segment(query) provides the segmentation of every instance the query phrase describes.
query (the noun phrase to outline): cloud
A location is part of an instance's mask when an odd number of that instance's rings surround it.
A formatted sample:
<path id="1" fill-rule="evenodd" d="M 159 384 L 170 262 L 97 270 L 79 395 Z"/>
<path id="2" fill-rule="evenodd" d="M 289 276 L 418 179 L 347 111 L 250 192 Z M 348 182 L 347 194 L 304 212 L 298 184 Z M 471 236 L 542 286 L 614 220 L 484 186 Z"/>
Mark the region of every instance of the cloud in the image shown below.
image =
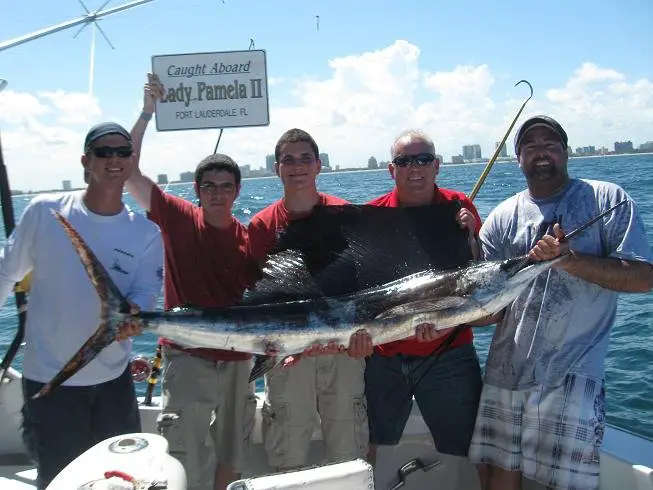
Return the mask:
<path id="1" fill-rule="evenodd" d="M 37 118 L 50 113 L 50 108 L 44 104 L 34 95 L 27 93 L 22 93 L 9 90 L 4 90 L 0 95 L 0 122 L 14 124 L 23 124 L 28 118 Z"/>
<path id="2" fill-rule="evenodd" d="M 269 127 L 225 129 L 219 150 L 231 155 L 240 163 L 256 168 L 264 166 L 266 155 L 272 153 L 277 139 L 287 128 L 300 127 L 312 133 L 322 150 L 329 153 L 331 163 L 342 167 L 365 166 L 370 155 L 385 161 L 394 137 L 407 128 L 422 128 L 434 138 L 437 151 L 447 159 L 460 153 L 463 144 L 479 143 L 485 156 L 490 155 L 510 124 L 528 91 L 522 84 L 515 89 L 508 73 L 495 74 L 488 64 L 458 66 L 448 71 L 433 69 L 432 61 L 423 57 L 418 46 L 400 39 L 387 47 L 324 61 L 329 75 L 319 77 L 310 72 L 297 79 L 275 78 L 270 81 L 270 103 L 271 123 Z M 82 141 L 89 125 L 114 114 L 123 114 L 120 122 L 129 128 L 141 110 L 134 102 L 135 88 L 117 87 L 111 94 L 98 93 L 94 99 L 85 94 L 60 91 L 32 94 L 6 90 L 0 94 L 0 121 L 7 165 L 13 188 L 58 188 L 62 179 L 72 179 L 74 184 L 82 185 L 82 175 L 79 159 Z M 531 79 L 536 93 L 519 120 L 536 113 L 549 113 L 565 126 L 573 147 L 590 145 L 611 147 L 614 141 L 630 139 L 637 145 L 653 138 L 649 132 L 653 114 L 653 82 L 647 79 L 631 80 L 626 74 L 585 61 L 558 87 L 545 87 Z M 213 151 L 220 130 L 157 132 L 152 121 L 145 138 L 140 167 L 148 174 L 168 173 L 173 180 L 182 172 L 193 169 L 199 160 Z M 126 101 L 118 98 L 125 93 L 133 94 Z"/>
<path id="3" fill-rule="evenodd" d="M 571 147 L 591 145 L 612 147 L 612 142 L 630 139 L 637 145 L 653 138 L 653 134 L 645 134 L 653 120 L 653 82 L 645 79 L 629 82 L 625 75 L 611 69 L 602 68 L 592 63 L 585 62 L 570 77 L 564 87 L 551 89 L 545 93 L 550 102 L 552 112 L 560 115 L 559 120 L 568 130 Z"/>
<path id="4" fill-rule="evenodd" d="M 40 95 L 50 102 L 57 109 L 57 123 L 62 124 L 78 124 L 93 120 L 101 114 L 101 110 L 97 99 L 87 94 L 75 93 L 67 93 L 60 90 L 55 92 L 45 92 Z"/>
<path id="5" fill-rule="evenodd" d="M 283 84 L 281 83 L 285 82 L 285 78 L 283 77 L 271 77 L 269 76 L 267 82 L 268 80 L 268 86 L 273 86 Z"/>

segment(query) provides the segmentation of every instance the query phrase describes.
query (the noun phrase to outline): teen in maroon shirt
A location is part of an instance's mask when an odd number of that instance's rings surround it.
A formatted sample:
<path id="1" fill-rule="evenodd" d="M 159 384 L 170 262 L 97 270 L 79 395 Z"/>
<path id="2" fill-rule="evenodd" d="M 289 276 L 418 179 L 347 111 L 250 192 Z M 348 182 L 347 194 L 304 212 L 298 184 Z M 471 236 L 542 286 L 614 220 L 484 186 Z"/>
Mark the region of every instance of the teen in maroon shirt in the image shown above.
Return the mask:
<path id="1" fill-rule="evenodd" d="M 184 199 L 165 193 L 149 178 L 143 175 L 137 167 L 127 184 L 127 189 L 161 229 L 165 252 L 164 298 L 166 308 L 181 306 L 204 307 L 224 307 L 238 302 L 253 277 L 254 262 L 249 257 L 246 228 L 232 214 L 232 207 L 240 191 L 241 177 L 238 165 L 227 155 L 213 154 L 203 159 L 196 168 L 194 190 L 199 206 Z M 252 363 L 250 354 L 213 349 L 185 348 L 160 338 L 166 363 L 162 384 L 164 399 L 162 414 L 174 416 L 161 428 L 168 441 L 171 454 L 181 461 L 187 473 L 189 490 L 204 488 L 207 476 L 202 471 L 212 456 L 206 451 L 205 439 L 210 426 L 217 463 L 214 474 L 214 488 L 223 489 L 243 471 L 256 409 L 254 385 L 248 381 Z M 135 150 L 139 153 L 144 133 L 155 107 L 154 99 L 160 96 L 163 89 L 155 76 L 150 75 L 145 90 L 143 113 L 132 130 Z"/>

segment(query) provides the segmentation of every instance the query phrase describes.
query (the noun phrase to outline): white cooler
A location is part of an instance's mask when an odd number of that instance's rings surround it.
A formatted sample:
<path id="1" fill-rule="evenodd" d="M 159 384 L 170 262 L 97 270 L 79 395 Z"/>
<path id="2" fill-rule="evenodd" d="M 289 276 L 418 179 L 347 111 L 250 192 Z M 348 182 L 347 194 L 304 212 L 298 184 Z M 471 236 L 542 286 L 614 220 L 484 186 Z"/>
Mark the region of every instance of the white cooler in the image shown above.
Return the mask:
<path id="1" fill-rule="evenodd" d="M 328 490 L 374 490 L 373 471 L 371 465 L 360 459 L 341 463 L 331 464 L 299 471 L 277 474 L 255 478 L 238 480 L 227 486 L 228 490 L 293 490 L 297 489 Z"/>

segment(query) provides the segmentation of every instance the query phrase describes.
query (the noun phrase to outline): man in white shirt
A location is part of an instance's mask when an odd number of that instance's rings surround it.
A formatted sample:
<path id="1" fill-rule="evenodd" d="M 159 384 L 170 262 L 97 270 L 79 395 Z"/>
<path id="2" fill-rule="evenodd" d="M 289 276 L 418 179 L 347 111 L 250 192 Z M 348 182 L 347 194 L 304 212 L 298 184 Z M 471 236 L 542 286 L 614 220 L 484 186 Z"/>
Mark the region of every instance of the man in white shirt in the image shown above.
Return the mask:
<path id="1" fill-rule="evenodd" d="M 0 304 L 4 303 L 14 284 L 32 270 L 31 290 L 28 307 L 23 372 L 24 407 L 23 438 L 38 467 L 37 487 L 42 490 L 72 460 L 96 443 L 114 435 L 141 431 L 138 408 L 129 366 L 131 340 L 113 342 L 85 367 L 52 392 L 37 399 L 32 398 L 62 367 L 97 328 L 100 321 L 100 302 L 79 258 L 63 229 L 51 214 L 55 209 L 72 224 L 94 252 L 122 293 L 139 309 L 153 309 L 161 290 L 163 253 L 160 233 L 156 225 L 128 208 L 122 201 L 123 185 L 134 169 L 130 133 L 116 123 L 102 123 L 91 128 L 86 137 L 81 161 L 88 179 L 86 190 L 67 193 L 38 195 L 27 205 L 17 226 L 0 255 Z"/>

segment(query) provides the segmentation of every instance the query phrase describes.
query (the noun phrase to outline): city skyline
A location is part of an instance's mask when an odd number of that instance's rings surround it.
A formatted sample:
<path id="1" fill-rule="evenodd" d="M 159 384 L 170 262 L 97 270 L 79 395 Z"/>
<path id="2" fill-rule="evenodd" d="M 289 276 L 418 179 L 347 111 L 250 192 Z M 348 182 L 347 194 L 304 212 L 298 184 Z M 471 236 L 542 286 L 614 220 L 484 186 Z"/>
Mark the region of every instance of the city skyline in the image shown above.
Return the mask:
<path id="1" fill-rule="evenodd" d="M 645 152 L 653 152 L 653 139 L 637 145 L 630 140 L 626 141 L 614 141 L 612 150 L 604 146 L 598 148 L 594 145 L 572 147 L 572 145 L 568 145 L 568 155 L 573 156 L 607 155 L 618 154 L 627 154 Z M 452 163 L 461 163 L 469 161 L 474 161 L 489 160 L 489 158 L 484 158 L 482 150 L 479 144 L 462 145 L 462 154 L 452 156 Z M 505 142 L 501 150 L 498 155 L 498 158 L 516 158 L 514 154 L 509 154 L 507 150 L 507 145 Z M 495 147 L 492 154 L 495 152 L 500 142 L 495 142 Z"/>
<path id="2" fill-rule="evenodd" d="M 594 145 L 580 146 L 573 148 L 570 144 L 568 147 L 569 155 L 574 157 L 579 156 L 591 156 L 629 154 L 645 152 L 653 152 L 653 139 L 637 145 L 630 140 L 625 141 L 614 141 L 612 151 L 604 146 L 598 148 Z M 441 154 L 435 154 L 441 164 L 452 164 L 481 163 L 489 161 L 489 157 L 483 157 L 482 149 L 479 144 L 462 145 L 462 154 L 452 156 L 447 162 Z M 275 154 L 267 154 L 262 166 L 252 168 L 251 164 L 239 164 L 243 178 L 251 178 L 271 176 L 275 175 Z M 169 180 L 169 175 L 165 173 L 158 173 L 156 180 L 157 184 L 162 185 L 173 183 L 192 182 L 194 178 L 194 171 L 184 171 L 179 173 L 179 180 Z M 357 169 L 369 169 L 384 168 L 388 161 L 377 159 L 374 154 L 367 160 L 367 164 L 359 167 L 346 167 Z M 335 169 L 331 167 L 328 152 L 320 152 L 319 156 L 325 171 L 340 171 L 339 164 Z M 498 160 L 515 159 L 514 155 L 507 152 L 508 146 L 505 142 L 498 156 Z M 61 189 L 48 189 L 51 190 L 73 190 L 72 179 L 63 179 L 61 183 Z M 468 159 L 464 158 L 467 148 L 471 155 L 477 155 Z M 33 192 L 33 190 L 25 191 L 17 189 L 15 193 Z M 370 163 L 373 158 L 377 166 L 371 167 Z M 492 155 L 500 143 L 495 142 Z"/>
<path id="3" fill-rule="evenodd" d="M 653 139 L 636 145 L 630 140 L 613 142 L 613 146 L 614 150 L 610 150 L 604 146 L 600 147 L 597 151 L 595 145 L 583 146 L 578 146 L 574 148 L 570 145 L 568 147 L 570 156 L 581 156 L 619 154 L 624 154 L 644 152 L 653 152 Z M 478 143 L 466 144 L 461 146 L 461 154 L 451 156 L 449 160 L 445 160 L 442 154 L 438 153 L 435 155 L 439 159 L 441 163 L 462 163 L 470 161 L 489 161 L 489 155 L 493 155 L 500 142 L 494 142 L 494 147 L 490 153 L 484 155 L 483 149 Z M 265 156 L 265 163 L 260 167 L 251 166 L 251 164 L 247 164 L 252 170 L 265 169 L 274 174 L 275 157 L 273 153 Z M 508 152 L 509 143 L 505 142 L 498 156 L 498 159 L 515 158 L 514 152 Z M 334 168 L 330 166 L 328 153 L 324 152 L 320 152 L 320 156 L 323 166 Z M 465 148 L 470 148 L 478 152 L 478 156 L 472 156 L 470 159 L 464 158 L 465 152 Z M 377 158 L 377 154 L 370 157 L 374 158 L 379 164 L 388 162 L 383 158 Z M 369 160 L 368 158 L 367 163 L 361 162 L 359 166 L 353 168 L 362 168 L 368 166 Z M 626 144 L 620 151 L 617 148 L 619 144 Z M 460 161 L 456 161 L 456 157 L 462 157 Z M 578 151 L 582 149 L 586 149 L 586 151 Z M 600 150 L 606 150 L 601 153 Z"/>
<path id="4" fill-rule="evenodd" d="M 608 149 L 604 147 L 597 150 L 595 146 L 579 147 L 575 150 L 583 149 L 583 152 L 572 151 L 568 154 L 572 158 L 578 157 L 623 155 L 645 153 L 653 153 L 653 141 L 649 141 L 630 151 L 614 152 L 600 152 Z M 339 165 L 333 167 L 327 167 L 329 172 L 334 172 L 356 170 L 373 170 L 386 168 L 388 161 L 379 160 L 373 155 L 368 158 L 367 164 L 359 167 L 349 167 L 341 169 Z M 268 177 L 276 175 L 274 167 L 269 171 L 265 166 L 252 169 L 250 165 L 239 165 L 243 179 L 263 177 Z M 168 174 L 157 174 L 157 185 L 163 185 L 194 182 L 194 171 L 184 171 L 179 174 L 179 179 L 171 181 Z M 41 190 L 37 189 L 22 190 L 18 189 L 13 190 L 13 194 L 31 194 L 36 192 L 59 191 L 73 190 L 70 179 L 64 179 L 61 184 L 61 188 Z M 436 154 L 436 158 L 444 165 L 477 163 L 487 163 L 490 158 L 483 158 L 477 161 L 455 161 L 455 155 L 452 161 L 444 161 L 442 155 Z M 504 155 L 501 151 L 496 161 L 515 161 L 514 155 Z M 376 162 L 376 166 L 369 166 L 372 159 Z M 320 153 L 320 155 L 328 158 L 328 153 Z M 268 157 L 275 155 L 266 155 L 266 165 Z M 499 143 L 495 142 L 495 150 Z"/>

